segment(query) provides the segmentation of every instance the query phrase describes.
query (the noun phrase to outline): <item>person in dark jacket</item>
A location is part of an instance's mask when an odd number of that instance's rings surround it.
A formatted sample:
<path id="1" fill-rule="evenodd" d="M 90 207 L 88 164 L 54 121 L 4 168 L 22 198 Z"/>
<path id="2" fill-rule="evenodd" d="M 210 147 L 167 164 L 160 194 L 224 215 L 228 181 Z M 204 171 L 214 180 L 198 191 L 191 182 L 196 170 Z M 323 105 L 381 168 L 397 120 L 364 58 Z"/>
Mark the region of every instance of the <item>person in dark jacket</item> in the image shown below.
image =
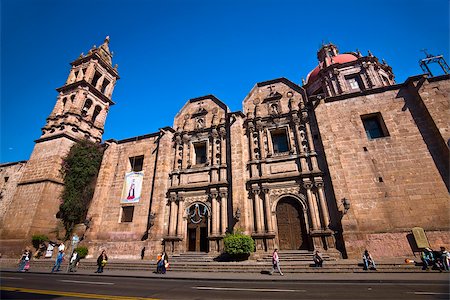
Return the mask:
<path id="1" fill-rule="evenodd" d="M 97 264 L 98 268 L 96 272 L 94 273 L 103 273 L 103 269 L 106 264 L 108 260 L 108 258 L 104 249 L 99 256 L 97 260 Z"/>

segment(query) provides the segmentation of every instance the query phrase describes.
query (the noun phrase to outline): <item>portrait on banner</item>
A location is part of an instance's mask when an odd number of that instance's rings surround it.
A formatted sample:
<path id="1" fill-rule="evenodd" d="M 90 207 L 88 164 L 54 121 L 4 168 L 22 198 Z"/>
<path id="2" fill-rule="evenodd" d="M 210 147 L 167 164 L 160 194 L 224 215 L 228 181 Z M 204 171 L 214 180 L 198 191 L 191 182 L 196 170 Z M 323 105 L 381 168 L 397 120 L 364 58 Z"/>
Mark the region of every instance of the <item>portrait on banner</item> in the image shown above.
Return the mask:
<path id="1" fill-rule="evenodd" d="M 139 202 L 141 195 L 142 186 L 143 178 L 144 175 L 143 172 L 128 172 L 130 173 L 126 173 L 125 178 L 123 190 L 121 199 L 121 203 L 134 203 Z"/>

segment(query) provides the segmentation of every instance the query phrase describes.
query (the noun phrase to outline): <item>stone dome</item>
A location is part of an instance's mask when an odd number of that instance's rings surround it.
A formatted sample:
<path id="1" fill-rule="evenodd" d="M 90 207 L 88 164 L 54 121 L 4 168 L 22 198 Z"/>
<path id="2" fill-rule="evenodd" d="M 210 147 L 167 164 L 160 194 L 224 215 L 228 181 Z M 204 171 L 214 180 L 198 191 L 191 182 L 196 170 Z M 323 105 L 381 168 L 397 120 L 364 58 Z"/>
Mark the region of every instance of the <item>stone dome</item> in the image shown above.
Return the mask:
<path id="1" fill-rule="evenodd" d="M 357 60 L 357 56 L 354 55 L 349 53 L 345 53 L 343 54 L 339 54 L 333 57 L 333 61 L 331 61 L 331 59 L 327 57 L 326 60 L 328 66 L 330 65 L 337 64 L 341 64 Z M 323 62 L 322 62 L 308 74 L 306 80 L 307 84 L 310 83 L 314 82 L 318 77 L 319 72 L 323 67 Z"/>

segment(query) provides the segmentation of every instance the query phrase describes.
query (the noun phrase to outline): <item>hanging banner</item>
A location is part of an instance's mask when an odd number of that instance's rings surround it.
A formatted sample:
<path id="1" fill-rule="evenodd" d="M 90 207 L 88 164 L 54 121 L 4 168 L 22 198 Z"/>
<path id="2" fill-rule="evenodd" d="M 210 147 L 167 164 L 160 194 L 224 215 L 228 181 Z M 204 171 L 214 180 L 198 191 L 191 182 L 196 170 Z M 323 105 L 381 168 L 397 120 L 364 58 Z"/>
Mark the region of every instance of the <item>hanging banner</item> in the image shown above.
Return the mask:
<path id="1" fill-rule="evenodd" d="M 123 190 L 121 199 L 121 203 L 134 203 L 139 202 L 141 195 L 142 186 L 143 178 L 144 175 L 143 172 L 128 172 L 130 173 L 126 173 L 125 178 Z"/>

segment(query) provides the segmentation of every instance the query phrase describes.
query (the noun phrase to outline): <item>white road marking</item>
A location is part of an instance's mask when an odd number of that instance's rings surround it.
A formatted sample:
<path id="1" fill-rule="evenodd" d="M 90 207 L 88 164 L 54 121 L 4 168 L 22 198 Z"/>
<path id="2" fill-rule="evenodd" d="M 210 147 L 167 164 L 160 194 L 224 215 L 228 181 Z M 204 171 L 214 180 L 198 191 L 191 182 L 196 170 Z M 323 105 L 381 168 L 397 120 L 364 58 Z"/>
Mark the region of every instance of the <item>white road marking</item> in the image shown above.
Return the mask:
<path id="1" fill-rule="evenodd" d="M 0 279 L 10 279 L 17 280 L 21 280 L 24 278 L 15 277 L 11 277 L 1 276 Z"/>
<path id="2" fill-rule="evenodd" d="M 114 283 L 106 282 L 97 282 L 85 281 L 69 280 L 59 280 L 60 282 L 73 283 L 80 283 L 89 284 L 106 285 L 114 285 Z"/>
<path id="3" fill-rule="evenodd" d="M 449 293 L 445 293 L 429 292 L 410 292 L 408 293 L 413 293 L 417 295 L 449 295 Z"/>
<path id="4" fill-rule="evenodd" d="M 244 291 L 263 292 L 304 292 L 307 290 L 301 290 L 281 289 L 262 289 L 238 288 L 218 287 L 192 287 L 192 288 L 200 290 L 219 290 L 238 291 Z"/>

